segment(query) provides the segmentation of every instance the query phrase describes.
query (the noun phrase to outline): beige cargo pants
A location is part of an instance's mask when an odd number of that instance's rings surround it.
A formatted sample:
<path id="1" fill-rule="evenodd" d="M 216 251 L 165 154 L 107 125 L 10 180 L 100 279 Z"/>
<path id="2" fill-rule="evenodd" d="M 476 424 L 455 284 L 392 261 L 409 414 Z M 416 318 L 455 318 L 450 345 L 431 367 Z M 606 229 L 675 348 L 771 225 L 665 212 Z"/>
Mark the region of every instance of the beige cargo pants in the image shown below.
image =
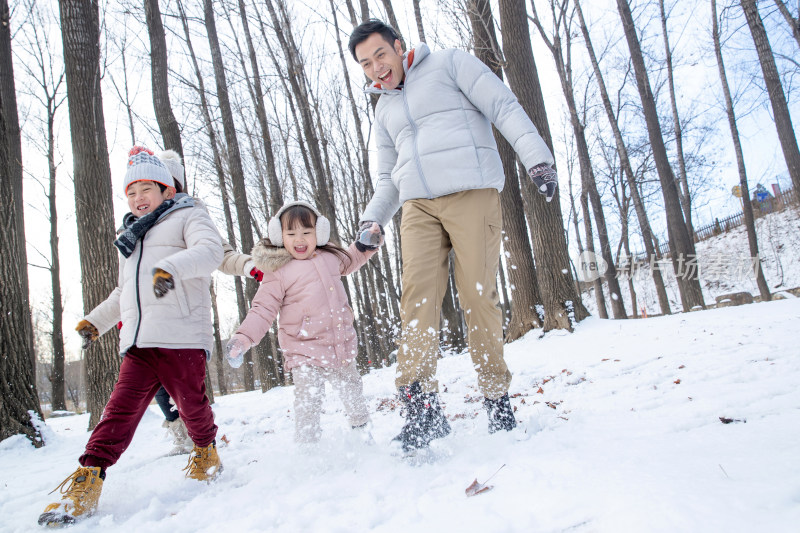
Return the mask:
<path id="1" fill-rule="evenodd" d="M 402 331 L 399 345 L 396 384 L 398 388 L 419 382 L 423 392 L 438 392 L 438 382 L 435 378 L 439 347 L 439 330 L 441 307 L 448 280 L 448 254 L 452 247 L 455 256 L 454 273 L 460 304 L 463 309 L 468 330 L 468 342 L 471 358 L 478 375 L 478 385 L 484 396 L 495 400 L 508 392 L 511 376 L 503 357 L 502 316 L 496 286 L 501 239 L 502 218 L 499 195 L 496 189 L 476 189 L 436 198 L 408 200 L 403 205 L 401 229 L 402 263 L 402 290 L 401 305 Z"/>

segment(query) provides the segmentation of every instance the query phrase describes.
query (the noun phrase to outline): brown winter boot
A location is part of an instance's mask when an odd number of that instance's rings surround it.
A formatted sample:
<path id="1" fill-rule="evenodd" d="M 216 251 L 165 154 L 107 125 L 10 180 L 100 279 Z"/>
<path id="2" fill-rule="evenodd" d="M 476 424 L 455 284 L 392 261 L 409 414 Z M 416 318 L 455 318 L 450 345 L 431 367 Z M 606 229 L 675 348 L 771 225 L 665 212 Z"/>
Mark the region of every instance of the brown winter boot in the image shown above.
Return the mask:
<path id="1" fill-rule="evenodd" d="M 103 480 L 100 476 L 101 467 L 80 467 L 57 487 L 51 493 L 59 489 L 64 496 L 61 501 L 49 504 L 39 518 L 38 523 L 45 526 L 57 526 L 74 523 L 90 516 L 95 512 L 102 488 Z M 66 490 L 63 488 L 69 481 L 70 483 Z"/>
<path id="2" fill-rule="evenodd" d="M 189 462 L 183 470 L 187 470 L 186 477 L 210 483 L 216 479 L 223 469 L 223 467 L 218 455 L 215 444 L 211 443 L 206 447 L 200 447 L 195 445 L 189 459 Z"/>

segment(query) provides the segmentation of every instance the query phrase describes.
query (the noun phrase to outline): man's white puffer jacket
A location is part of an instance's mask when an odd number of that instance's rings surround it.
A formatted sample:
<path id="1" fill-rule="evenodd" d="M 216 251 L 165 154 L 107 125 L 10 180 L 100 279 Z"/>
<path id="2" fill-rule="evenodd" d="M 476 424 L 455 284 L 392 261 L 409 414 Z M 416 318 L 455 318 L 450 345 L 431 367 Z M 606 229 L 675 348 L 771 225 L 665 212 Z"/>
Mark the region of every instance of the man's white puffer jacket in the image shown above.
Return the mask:
<path id="1" fill-rule="evenodd" d="M 485 188 L 503 189 L 505 179 L 491 125 L 495 125 L 512 146 L 527 169 L 541 163 L 554 164 L 552 154 L 510 89 L 477 58 L 461 50 L 449 49 L 431 53 L 423 42 L 404 56 L 405 82 L 399 89 L 386 90 L 373 83 L 365 92 L 381 94 L 375 110 L 375 128 L 378 153 L 378 178 L 374 194 L 360 220 L 373 220 L 385 225 L 406 199 L 435 198 L 462 191 Z"/>

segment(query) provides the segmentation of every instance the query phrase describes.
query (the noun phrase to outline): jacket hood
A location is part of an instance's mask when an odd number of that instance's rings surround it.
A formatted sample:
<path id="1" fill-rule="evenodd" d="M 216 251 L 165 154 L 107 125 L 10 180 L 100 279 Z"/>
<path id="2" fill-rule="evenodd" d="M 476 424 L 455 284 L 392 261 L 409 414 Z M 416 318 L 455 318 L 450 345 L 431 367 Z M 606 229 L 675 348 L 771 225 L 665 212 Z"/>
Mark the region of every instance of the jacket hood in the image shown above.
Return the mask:
<path id="1" fill-rule="evenodd" d="M 423 60 L 430 54 L 430 50 L 424 42 L 419 42 L 417 47 L 409 51 L 404 54 L 403 65 L 405 76 L 404 80 L 408 78 L 409 73 Z M 397 92 L 397 89 L 388 90 L 383 88 L 380 84 L 381 83 L 373 82 L 367 85 L 364 92 L 370 94 L 392 94 Z"/>
<path id="2" fill-rule="evenodd" d="M 256 267 L 263 272 L 273 272 L 288 263 L 293 259 L 290 253 L 285 248 L 274 246 L 268 238 L 262 238 L 254 247 L 251 253 L 251 257 Z"/>

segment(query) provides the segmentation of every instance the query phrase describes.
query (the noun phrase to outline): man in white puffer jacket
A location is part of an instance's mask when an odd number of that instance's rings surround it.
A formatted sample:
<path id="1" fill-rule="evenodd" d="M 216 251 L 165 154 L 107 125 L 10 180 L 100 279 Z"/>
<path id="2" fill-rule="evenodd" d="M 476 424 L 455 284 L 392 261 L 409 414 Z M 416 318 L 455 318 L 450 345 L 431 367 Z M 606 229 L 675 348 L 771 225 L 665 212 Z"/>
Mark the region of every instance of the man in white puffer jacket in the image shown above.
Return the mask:
<path id="1" fill-rule="evenodd" d="M 433 52 L 423 43 L 405 54 L 396 31 L 379 20 L 370 20 L 353 29 L 348 49 L 372 82 L 365 92 L 381 95 L 375 109 L 375 133 L 378 152 L 378 178 L 373 196 L 359 220 L 362 231 L 375 221 L 384 227 L 402 205 L 401 239 L 403 260 L 401 310 L 403 335 L 399 344 L 396 384 L 405 407 L 406 424 L 397 439 L 406 451 L 427 446 L 431 440 L 447 435 L 451 430 L 439 404 L 436 374 L 441 303 L 447 286 L 449 251 L 454 250 L 456 284 L 468 328 L 469 351 L 478 374 L 478 385 L 485 398 L 490 432 L 513 429 L 516 424 L 507 392 L 512 377 L 504 361 L 502 320 L 496 283 L 499 261 L 502 220 L 499 194 L 506 181 L 492 130 L 492 123 L 512 145 L 539 190 L 550 201 L 558 188 L 553 156 L 512 92 L 480 60 L 462 50 L 450 49 Z"/>

